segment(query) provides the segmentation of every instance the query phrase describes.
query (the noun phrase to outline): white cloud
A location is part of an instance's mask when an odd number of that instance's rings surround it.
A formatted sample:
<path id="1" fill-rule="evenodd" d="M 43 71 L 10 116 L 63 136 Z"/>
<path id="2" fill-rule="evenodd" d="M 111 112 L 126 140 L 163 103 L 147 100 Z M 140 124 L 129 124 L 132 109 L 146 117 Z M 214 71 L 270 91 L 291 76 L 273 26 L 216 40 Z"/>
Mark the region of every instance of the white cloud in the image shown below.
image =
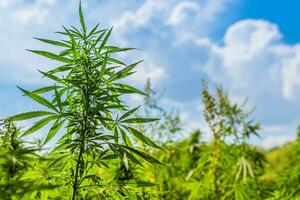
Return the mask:
<path id="1" fill-rule="evenodd" d="M 145 65 L 141 67 L 137 70 L 137 71 L 129 80 L 135 84 L 145 84 L 146 80 L 149 78 L 155 87 L 161 79 L 166 78 L 167 76 L 166 70 L 164 68 L 155 66 L 153 65 Z"/>
<path id="2" fill-rule="evenodd" d="M 13 0 L 0 0 L 0 7 L 6 7 L 12 4 L 13 2 Z"/>
<path id="3" fill-rule="evenodd" d="M 125 12 L 120 18 L 120 19 L 114 21 L 113 23 L 115 27 L 127 27 L 128 29 L 128 26 L 133 27 L 138 27 L 143 26 L 148 24 L 151 19 L 155 16 L 155 13 L 161 11 L 166 5 L 166 3 L 159 0 L 148 0 L 143 4 L 136 10 L 132 12 L 130 11 Z"/>
<path id="4" fill-rule="evenodd" d="M 289 130 L 289 132 L 294 132 L 294 130 L 295 124 L 275 124 L 271 125 L 268 125 L 263 127 L 262 132 L 265 132 L 267 134 L 281 134 L 285 132 L 287 130 Z"/>
<path id="5" fill-rule="evenodd" d="M 168 68 L 163 64 L 171 62 L 164 57 L 164 51 L 168 52 L 172 51 L 171 48 L 179 48 L 180 43 L 184 42 L 199 35 L 205 35 L 204 32 L 210 30 L 211 24 L 225 9 L 227 4 L 233 0 L 220 0 L 186 1 L 174 0 L 167 1 L 155 0 L 146 0 L 145 2 L 139 5 L 136 9 L 124 12 L 122 15 L 113 21 L 115 33 L 114 31 L 115 42 L 116 41 L 124 46 L 134 45 L 137 47 L 146 48 L 148 53 L 145 53 L 147 62 L 151 59 L 151 63 L 139 68 L 138 72 L 132 78 L 133 82 L 140 83 L 145 83 L 146 78 L 151 78 L 154 83 L 157 83 L 168 75 Z M 207 36 L 206 38 L 197 39 L 197 43 L 210 45 L 210 40 Z M 202 29 L 201 33 L 199 34 L 199 29 Z M 160 51 L 162 55 L 157 55 Z"/>
<path id="6" fill-rule="evenodd" d="M 16 21 L 23 24 L 28 24 L 29 22 L 31 23 L 33 22 L 37 24 L 42 24 L 47 16 L 49 12 L 47 8 L 41 7 L 40 5 L 34 4 L 36 5 L 26 7 L 21 9 L 19 9 L 11 13 L 11 17 Z"/>
<path id="7" fill-rule="evenodd" d="M 176 26 L 186 24 L 187 21 L 191 23 L 200 23 L 200 25 L 214 21 L 222 13 L 226 10 L 229 3 L 232 3 L 232 0 L 205 0 L 201 1 L 181 0 L 171 0 L 167 1 L 155 0 L 147 0 L 136 9 L 132 11 L 127 11 L 119 18 L 115 20 L 113 24 L 117 27 L 122 27 L 127 28 L 128 26 L 132 27 L 136 27 L 147 26 L 155 21 L 156 22 L 161 26 L 169 25 Z M 209 27 L 205 27 L 205 28 L 209 29 Z M 190 24 L 188 24 L 191 28 Z"/>
<path id="8" fill-rule="evenodd" d="M 293 48 L 293 51 L 292 56 L 284 60 L 283 61 L 282 76 L 283 82 L 282 91 L 284 96 L 288 99 L 298 99 L 300 96 L 300 77 L 300 46 L 298 45 Z"/>
<path id="9" fill-rule="evenodd" d="M 197 3 L 196 2 L 188 1 L 183 1 L 179 3 L 173 8 L 173 9 L 167 21 L 169 24 L 174 25 L 178 25 L 187 20 L 187 12 L 190 11 L 196 12 L 199 11 L 199 7 Z"/>
<path id="10" fill-rule="evenodd" d="M 179 116 L 181 121 L 183 125 L 183 129 L 186 134 L 190 134 L 191 132 L 196 130 L 200 128 L 200 125 L 203 125 L 201 126 L 202 132 L 205 126 L 205 124 L 201 124 L 195 120 L 191 120 L 190 121 L 191 117 L 190 113 L 186 111 L 183 111 L 179 113 Z"/>
<path id="11" fill-rule="evenodd" d="M 60 26 L 56 22 L 63 23 L 68 14 L 69 8 L 64 10 L 64 15 L 59 15 L 60 9 L 55 9 L 51 10 L 51 17 L 50 12 L 51 7 L 56 2 L 52 0 L 38 0 L 34 1 L 16 0 L 9 1 L 9 6 L 1 8 L 0 16 L 1 32 L 0 42 L 3 50 L 0 55 L 0 67 L 2 72 L 0 75 L 1 82 L 11 82 L 17 84 L 22 83 L 37 84 L 41 84 L 40 74 L 35 70 L 39 69 L 44 71 L 50 68 L 45 66 L 52 66 L 53 63 L 47 60 L 26 51 L 26 49 L 41 49 L 45 47 L 49 50 L 54 50 L 49 48 L 49 45 L 44 45 L 35 41 L 32 37 L 46 37 L 51 34 L 52 39 L 56 36 L 51 33 L 57 30 L 57 26 Z M 77 13 L 77 8 L 73 10 Z M 10 77 L 6 75 L 10 73 Z"/>
<path id="12" fill-rule="evenodd" d="M 262 143 L 261 146 L 266 149 L 269 149 L 273 147 L 279 147 L 290 141 L 294 140 L 294 137 L 283 135 L 270 135 L 272 136 L 267 136 Z"/>
<path id="13" fill-rule="evenodd" d="M 205 69 L 210 78 L 216 82 L 220 83 L 224 83 L 226 87 L 236 95 L 241 96 L 249 96 L 255 100 L 266 95 L 279 96 L 289 100 L 296 98 L 300 92 L 300 82 L 298 78 L 300 75 L 300 57 L 299 44 L 291 45 L 285 44 L 282 40 L 282 35 L 277 26 L 267 21 L 261 20 L 248 19 L 239 21 L 228 28 L 224 37 L 224 44 L 220 45 L 212 43 L 211 45 L 210 56 Z M 198 43 L 199 47 L 204 44 Z M 206 42 L 206 46 L 210 43 Z"/>
<path id="14" fill-rule="evenodd" d="M 227 30 L 224 39 L 224 47 L 216 49 L 216 53 L 218 53 L 223 57 L 224 61 L 224 66 L 229 68 L 234 66 L 238 63 L 242 62 L 246 62 L 252 59 L 263 51 L 271 44 L 275 42 L 281 38 L 281 35 L 276 25 L 270 23 L 266 21 L 258 20 L 250 20 L 246 20 L 240 21 L 230 26 Z"/>
<path id="15" fill-rule="evenodd" d="M 147 80 L 150 79 L 153 86 L 156 86 L 164 80 L 168 78 L 169 75 L 168 75 L 167 71 L 163 65 L 159 63 L 159 59 L 154 59 L 154 56 L 152 56 L 148 53 L 144 52 L 137 52 L 138 56 L 132 54 L 122 54 L 118 55 L 118 58 L 125 61 L 125 60 L 129 60 L 128 63 L 132 63 L 137 61 L 135 59 L 137 56 L 139 60 L 143 60 L 143 62 L 139 63 L 136 67 L 134 71 L 136 72 L 129 77 L 126 80 L 130 82 L 129 83 L 134 85 L 140 87 L 145 85 Z"/>
<path id="16" fill-rule="evenodd" d="M 190 25 L 190 23 L 195 22 L 200 23 L 200 27 L 204 28 L 209 28 L 208 23 L 212 22 L 221 14 L 228 8 L 228 4 L 233 2 L 231 1 L 233 0 L 205 0 L 200 2 L 194 1 L 189 1 L 179 1 L 178 2 L 173 8 L 167 20 L 167 23 L 171 25 L 176 26 L 185 24 L 189 21 L 188 25 Z"/>
<path id="17" fill-rule="evenodd" d="M 57 0 L 44 0 L 46 4 L 51 5 L 52 5 L 56 4 Z"/>
<path id="18" fill-rule="evenodd" d="M 43 5 L 43 4 L 47 5 L 51 5 L 51 6 L 55 4 L 58 1 L 56 0 L 38 0 L 30 1 L 30 2 L 26 0 L 0 0 L 0 7 L 6 7 L 18 4 L 22 4 L 22 6 L 23 6 L 28 3 L 31 4 L 36 4 Z"/>
<path id="19" fill-rule="evenodd" d="M 144 100 L 144 96 L 143 96 L 139 94 L 131 94 L 128 96 L 128 100 L 131 105 L 136 106 L 140 105 L 142 104 Z"/>

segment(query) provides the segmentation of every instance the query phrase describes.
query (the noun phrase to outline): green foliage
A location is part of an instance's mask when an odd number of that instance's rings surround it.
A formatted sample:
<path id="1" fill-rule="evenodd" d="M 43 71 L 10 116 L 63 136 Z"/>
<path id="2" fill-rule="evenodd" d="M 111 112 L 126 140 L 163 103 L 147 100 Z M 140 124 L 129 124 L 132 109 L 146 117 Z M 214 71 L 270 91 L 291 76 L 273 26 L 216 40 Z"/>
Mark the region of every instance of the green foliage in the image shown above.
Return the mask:
<path id="1" fill-rule="evenodd" d="M 267 152 L 249 144 L 249 137 L 258 136 L 259 124 L 250 119 L 252 112 L 245 111 L 246 102 L 242 104 L 233 103 L 222 87 L 217 87 L 214 93 L 209 90 L 207 84 L 203 82 L 202 95 L 203 115 L 209 131 L 196 130 L 188 135 L 182 127 L 178 111 L 162 107 L 159 101 L 163 95 L 154 91 L 149 79 L 143 92 L 127 84 L 126 81 L 136 70 L 141 61 L 130 64 L 126 64 L 118 59 L 118 53 L 134 49 L 117 47 L 108 45 L 112 29 L 100 29 L 99 24 L 91 29 L 87 27 L 80 3 L 79 14 L 80 28 L 70 27 L 63 27 L 63 31 L 57 33 L 63 38 L 58 41 L 49 39 L 35 38 L 39 41 L 56 47 L 59 51 L 54 53 L 43 50 L 28 50 L 31 52 L 55 61 L 57 66 L 46 72 L 39 71 L 43 77 L 49 80 L 52 84 L 30 91 L 19 87 L 21 92 L 42 108 L 36 110 L 18 114 L 1 120 L 0 135 L 0 199 L 10 200 L 21 199 L 50 200 L 73 199 L 96 200 L 100 199 L 125 200 L 250 200 L 295 200 L 300 199 L 300 128 L 297 140 L 284 146 Z M 127 94 L 144 95 L 144 109 L 130 107 L 124 100 Z M 14 124 L 24 120 L 29 120 L 34 123 L 24 132 Z M 33 133 L 37 135 L 44 141 L 32 142 Z M 203 140 L 203 134 L 210 135 L 209 139 Z"/>
<path id="2" fill-rule="evenodd" d="M 31 193 L 35 191 L 42 190 L 49 190 L 55 188 L 55 185 L 43 184 L 44 183 L 38 184 L 36 183 L 40 181 L 41 175 L 37 169 L 33 169 L 35 164 L 41 162 L 42 158 L 35 153 L 41 149 L 39 148 L 25 145 L 23 141 L 20 136 L 20 132 L 12 122 L 5 121 L 2 126 L 0 130 L 0 183 L 1 199 L 15 199 L 26 196 L 26 194 Z"/>
<path id="3" fill-rule="evenodd" d="M 203 178 L 204 184 L 211 185 L 206 189 L 208 190 L 206 198 L 219 199 L 261 199 L 259 190 L 254 190 L 255 185 L 257 185 L 257 176 L 261 174 L 265 157 L 254 148 L 247 144 L 247 139 L 252 135 L 257 135 L 257 131 L 260 127 L 258 123 L 253 123 L 253 121 L 248 119 L 250 114 L 250 113 L 243 111 L 243 105 L 233 104 L 229 100 L 228 96 L 221 87 L 218 86 L 215 97 L 209 92 L 205 83 L 204 82 L 202 94 L 203 95 L 204 113 L 205 119 L 209 126 L 212 137 L 212 141 L 204 155 L 206 158 L 204 163 L 200 163 L 202 174 L 208 174 L 209 176 Z M 229 139 L 234 140 L 233 144 L 228 143 Z M 208 151 L 212 148 L 211 152 Z M 200 184 L 202 182 L 200 178 Z"/>
<path id="4" fill-rule="evenodd" d="M 154 116 L 161 119 L 160 120 L 150 124 L 144 124 L 143 127 L 140 127 L 144 132 L 151 136 L 157 143 L 162 145 L 166 145 L 175 141 L 178 137 L 181 130 L 182 125 L 180 120 L 179 113 L 173 109 L 170 111 L 168 111 L 161 106 L 159 102 L 163 95 L 163 94 L 156 91 L 152 88 L 151 83 L 149 78 L 144 89 L 145 96 L 144 101 L 144 115 L 149 117 Z"/>
<path id="5" fill-rule="evenodd" d="M 277 186 L 276 190 L 272 193 L 273 197 L 270 199 L 279 199 L 296 200 L 300 199 L 300 163 L 300 139 L 298 136 L 295 142 L 290 144 L 284 149 L 285 151 L 285 156 L 288 156 L 288 159 L 284 161 L 286 162 L 280 164 L 283 165 L 284 163 L 284 167 L 279 172 L 280 177 L 277 177 L 278 181 L 277 182 Z M 297 135 L 299 136 L 299 129 L 298 127 Z"/>
<path id="6" fill-rule="evenodd" d="M 86 190 L 91 187 L 101 188 L 106 187 L 98 173 L 96 167 L 106 167 L 108 160 L 119 157 L 127 169 L 129 161 L 140 164 L 140 158 L 154 165 L 161 165 L 159 161 L 150 155 L 137 149 L 130 141 L 130 135 L 152 147 L 159 148 L 151 139 L 134 128 L 134 124 L 148 123 L 158 120 L 153 118 L 132 117 L 137 109 L 128 110 L 128 106 L 122 100 L 123 94 L 143 93 L 125 83 L 121 80 L 131 75 L 139 62 L 127 65 L 113 57 L 115 53 L 129 50 L 120 48 L 108 46 L 107 43 L 112 30 L 99 29 L 98 25 L 89 32 L 86 27 L 80 3 L 79 11 L 81 30 L 74 28 L 64 28 L 64 32 L 58 32 L 66 37 L 60 41 L 37 38 L 42 42 L 63 48 L 58 54 L 41 50 L 28 50 L 34 53 L 64 64 L 47 72 L 41 72 L 43 76 L 53 81 L 53 85 L 30 91 L 19 88 L 27 97 L 44 107 L 44 111 L 35 111 L 19 114 L 8 118 L 8 120 L 16 121 L 37 118 L 41 118 L 22 135 L 29 135 L 43 128 L 48 124 L 51 124 L 48 133 L 44 137 L 43 145 L 47 144 L 55 138 L 56 148 L 51 152 L 50 156 L 58 157 L 48 167 L 65 172 L 64 177 L 54 178 L 56 182 L 65 186 L 67 196 L 72 196 L 72 199 L 94 198 L 89 195 L 99 196 Z M 97 193 L 97 189 L 91 191 Z"/>

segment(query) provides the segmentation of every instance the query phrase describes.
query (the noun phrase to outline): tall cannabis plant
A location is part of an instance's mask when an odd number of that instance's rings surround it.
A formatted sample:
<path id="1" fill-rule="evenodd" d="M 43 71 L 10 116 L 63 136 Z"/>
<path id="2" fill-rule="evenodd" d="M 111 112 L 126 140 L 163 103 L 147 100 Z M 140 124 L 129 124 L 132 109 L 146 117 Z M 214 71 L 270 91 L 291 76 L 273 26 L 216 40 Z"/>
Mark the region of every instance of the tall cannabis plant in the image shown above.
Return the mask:
<path id="1" fill-rule="evenodd" d="M 158 119 L 131 117 L 139 108 L 129 109 L 127 104 L 121 99 L 124 94 L 138 93 L 143 95 L 142 92 L 124 83 L 123 79 L 133 74 L 136 67 L 140 62 L 127 65 L 113 56 L 117 53 L 131 50 L 131 48 L 121 48 L 107 45 L 112 29 L 99 29 L 98 25 L 90 30 L 87 29 L 80 4 L 79 9 L 79 14 L 81 29 L 64 27 L 63 31 L 57 33 L 66 37 L 59 41 L 37 38 L 36 39 L 42 42 L 62 48 L 60 52 L 56 53 L 40 50 L 29 50 L 34 53 L 63 64 L 47 72 L 39 72 L 45 77 L 53 81 L 53 85 L 48 86 L 31 91 L 20 88 L 23 93 L 34 101 L 44 106 L 45 110 L 34 111 L 18 114 L 7 119 L 16 121 L 39 118 L 23 135 L 29 135 L 52 123 L 49 131 L 45 137 L 43 144 L 47 144 L 54 138 L 61 137 L 55 141 L 57 145 L 54 150 L 59 156 L 54 163 L 63 162 L 62 166 L 66 165 L 70 170 L 70 180 L 64 180 L 66 184 L 71 190 L 71 199 L 73 200 L 79 197 L 85 198 L 80 192 L 92 187 L 100 187 L 101 178 L 95 169 L 95 166 L 104 166 L 108 159 L 112 159 L 118 156 L 127 168 L 129 160 L 140 165 L 139 157 L 153 164 L 161 164 L 158 160 L 143 152 L 138 150 L 130 140 L 132 136 L 152 147 L 159 148 L 156 144 L 133 126 L 134 124 L 152 122 Z M 73 160 L 71 165 L 65 164 Z"/>
<path id="2" fill-rule="evenodd" d="M 212 142 L 202 146 L 199 162 L 195 172 L 195 177 L 199 182 L 201 186 L 197 192 L 204 194 L 203 199 L 259 199 L 261 194 L 258 188 L 258 176 L 262 171 L 264 159 L 263 155 L 247 143 L 248 140 L 251 135 L 257 135 L 257 131 L 260 127 L 258 123 L 254 123 L 249 117 L 251 113 L 244 111 L 243 105 L 231 103 L 227 94 L 221 87 L 217 87 L 215 96 L 209 91 L 205 82 L 202 91 L 204 110 L 204 116 L 212 135 Z M 196 196 L 195 192 L 192 196 Z"/>
<path id="3" fill-rule="evenodd" d="M 181 121 L 179 116 L 179 112 L 174 110 L 168 111 L 160 105 L 160 101 L 163 96 L 162 92 L 154 90 L 152 85 L 150 79 L 148 79 L 144 88 L 144 93 L 146 94 L 144 97 L 144 106 L 145 116 L 154 116 L 159 118 L 160 120 L 150 124 L 143 124 L 142 128 L 144 132 L 151 136 L 158 144 L 162 145 L 166 145 L 174 141 L 178 136 L 181 129 Z"/>

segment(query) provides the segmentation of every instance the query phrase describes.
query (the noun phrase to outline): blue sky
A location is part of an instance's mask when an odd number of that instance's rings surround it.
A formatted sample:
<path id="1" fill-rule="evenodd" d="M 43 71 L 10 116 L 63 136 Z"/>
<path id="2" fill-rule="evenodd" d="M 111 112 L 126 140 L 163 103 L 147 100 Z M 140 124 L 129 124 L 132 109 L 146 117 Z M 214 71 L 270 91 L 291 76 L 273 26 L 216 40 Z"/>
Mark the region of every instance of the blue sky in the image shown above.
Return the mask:
<path id="1" fill-rule="evenodd" d="M 127 81 L 142 88 L 147 78 L 151 78 L 155 88 L 165 91 L 165 95 L 161 102 L 168 108 L 173 107 L 178 108 L 187 131 L 199 127 L 208 130 L 202 118 L 202 109 L 200 100 L 201 80 L 206 79 L 211 85 L 222 84 L 230 93 L 233 100 L 241 102 L 248 97 L 249 107 L 257 106 L 252 118 L 261 122 L 263 126 L 261 139 L 252 139 L 253 143 L 266 147 L 270 147 L 281 144 L 294 138 L 300 115 L 300 29 L 297 23 L 300 16 L 298 10 L 300 2 L 296 0 L 278 1 L 260 0 L 119 0 L 101 1 L 91 0 L 82 2 L 87 22 L 91 26 L 99 22 L 104 28 L 115 26 L 111 42 L 120 46 L 136 47 L 144 50 L 120 56 L 128 62 L 139 60 L 145 60 L 134 77 Z M 29 53 L 24 49 L 43 49 L 54 50 L 31 39 L 35 36 L 55 39 L 57 36 L 52 33 L 61 29 L 61 25 L 78 25 L 77 8 L 79 2 L 72 0 L 0 0 L 0 103 L 0 116 L 5 116 L 20 112 L 29 110 L 34 108 L 28 100 L 22 96 L 15 86 L 19 85 L 26 88 L 36 88 L 46 83 L 41 79 L 36 69 L 46 70 L 51 68 L 52 63 Z M 140 102 L 140 97 L 133 96 L 128 99 L 132 104 Z"/>

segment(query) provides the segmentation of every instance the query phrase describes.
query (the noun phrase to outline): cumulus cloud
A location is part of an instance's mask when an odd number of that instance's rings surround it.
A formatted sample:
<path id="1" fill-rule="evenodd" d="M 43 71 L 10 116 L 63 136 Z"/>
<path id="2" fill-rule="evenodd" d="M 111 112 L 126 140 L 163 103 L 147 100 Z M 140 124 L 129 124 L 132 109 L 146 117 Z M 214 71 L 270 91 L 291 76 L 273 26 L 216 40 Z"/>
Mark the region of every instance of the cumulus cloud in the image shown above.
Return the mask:
<path id="1" fill-rule="evenodd" d="M 298 97 L 300 92 L 300 81 L 296 78 L 300 76 L 300 66 L 299 45 L 288 45 L 283 42 L 281 33 L 276 25 L 270 22 L 262 20 L 247 19 L 238 22 L 230 26 L 225 33 L 223 45 L 211 44 L 210 54 L 210 58 L 207 62 L 206 72 L 212 80 L 223 83 L 238 94 L 243 95 L 250 94 L 254 98 L 261 98 L 266 95 L 276 96 L 281 94 L 285 99 L 292 100 Z"/>
<path id="2" fill-rule="evenodd" d="M 114 21 L 114 26 L 118 28 L 119 27 L 128 27 L 129 25 L 132 27 L 141 27 L 147 25 L 152 20 L 155 15 L 155 13 L 162 11 L 166 6 L 166 2 L 162 2 L 159 0 L 148 0 L 143 4 L 135 11 L 131 12 L 132 11 L 128 11 L 124 12 L 120 18 L 120 19 Z"/>
<path id="3" fill-rule="evenodd" d="M 196 2 L 188 1 L 184 1 L 179 3 L 173 8 L 173 9 L 167 21 L 169 24 L 174 25 L 178 25 L 185 21 L 187 17 L 189 11 L 194 12 L 195 12 L 199 11 L 199 7 L 197 3 Z"/>
<path id="4" fill-rule="evenodd" d="M 276 124 L 271 125 L 267 125 L 262 128 L 262 132 L 263 132 L 265 137 L 260 141 L 258 141 L 258 144 L 265 148 L 270 148 L 278 146 L 281 146 L 290 141 L 292 141 L 296 138 L 295 135 L 296 134 L 291 134 L 289 133 L 294 133 L 296 132 L 297 122 L 296 123 Z"/>
<path id="5" fill-rule="evenodd" d="M 22 9 L 17 10 L 11 13 L 11 17 L 16 21 L 23 24 L 28 24 L 28 22 L 33 22 L 38 24 L 42 24 L 47 16 L 49 12 L 48 9 L 45 8 L 40 6 L 41 5 L 32 5 L 34 6 L 29 6 Z"/>
<path id="6" fill-rule="evenodd" d="M 13 0 L 0 0 L 0 7 L 6 7 L 12 4 L 13 2 Z"/>
<path id="7" fill-rule="evenodd" d="M 250 20 L 246 20 L 240 21 L 232 25 L 228 28 L 224 37 L 224 46 L 220 48 L 216 48 L 215 51 L 220 54 L 224 60 L 224 67 L 232 67 L 239 63 L 246 62 L 253 59 L 256 56 L 266 50 L 268 46 L 282 38 L 277 26 L 268 22 L 260 20 Z"/>
<path id="8" fill-rule="evenodd" d="M 138 76 L 133 78 L 138 82 L 145 82 L 145 77 L 150 77 L 155 84 L 160 83 L 166 77 L 176 77 L 176 85 L 181 85 L 180 81 L 186 82 L 183 70 L 191 70 L 192 66 L 188 66 L 191 62 L 186 66 L 185 62 L 190 53 L 198 52 L 204 52 L 196 48 L 194 44 L 185 45 L 187 41 L 192 38 L 199 38 L 196 36 L 201 36 L 201 39 L 197 39 L 199 43 L 209 42 L 209 38 L 202 39 L 209 31 L 213 29 L 211 23 L 213 24 L 219 15 L 226 10 L 226 5 L 233 1 L 229 0 L 206 0 L 202 1 L 178 0 L 163 1 L 157 0 L 147 0 L 135 9 L 126 11 L 119 17 L 113 21 L 115 33 L 115 41 L 125 46 L 133 46 L 146 49 L 146 61 L 151 60 L 151 63 L 139 69 Z M 198 58 L 189 58 L 192 60 L 198 60 Z M 191 77 L 191 80 L 196 79 Z M 179 66 L 183 64 L 185 66 Z M 184 45 L 183 47 L 179 45 Z"/>
<path id="9" fill-rule="evenodd" d="M 290 51 L 291 51 L 291 55 L 285 59 L 283 59 L 282 64 L 283 66 L 281 71 L 282 75 L 283 82 L 282 91 L 284 96 L 288 99 L 298 99 L 300 96 L 300 78 L 299 80 L 300 72 L 300 45 L 295 45 L 297 46 L 292 47 Z"/>
<path id="10" fill-rule="evenodd" d="M 130 80 L 130 81 L 135 83 L 138 84 L 144 84 L 145 82 L 145 80 L 150 79 L 154 84 L 154 85 L 158 84 L 158 80 L 159 81 L 163 78 L 167 77 L 167 75 L 165 69 L 161 67 L 159 67 L 152 65 L 145 65 L 139 69 L 132 77 Z"/>
<path id="11" fill-rule="evenodd" d="M 33 36 L 46 37 L 54 32 L 60 24 L 57 24 L 57 21 L 63 23 L 67 17 L 69 8 L 64 10 L 65 15 L 63 16 L 58 14 L 61 10 L 52 8 L 55 4 L 57 0 L 36 0 L 32 1 L 18 0 L 11 0 L 5 7 L 0 5 L 0 20 L 1 26 L 5 27 L 5 29 L 1 29 L 1 34 L 0 41 L 2 50 L 0 56 L 0 67 L 2 72 L 0 75 L 0 79 L 2 83 L 13 82 L 19 82 L 33 84 L 39 84 L 41 81 L 39 73 L 36 72 L 36 69 L 47 70 L 51 65 L 49 61 L 34 55 L 26 51 L 26 49 L 41 49 L 42 44 L 38 43 L 32 39 Z M 10 73 L 10 77 L 6 75 Z M 49 14 L 51 10 L 51 16 Z"/>
<path id="12" fill-rule="evenodd" d="M 178 1 L 178 3 L 172 8 L 169 16 L 167 20 L 167 23 L 174 26 L 182 25 L 187 21 L 191 22 L 193 21 L 199 23 L 201 23 L 201 25 L 206 25 L 216 19 L 223 12 L 227 9 L 228 4 L 233 2 L 230 0 L 205 0 L 200 2 L 187 0 L 189 1 Z"/>
<path id="13" fill-rule="evenodd" d="M 57 3 L 57 0 L 44 0 L 46 4 L 51 5 L 53 5 Z"/>
<path id="14" fill-rule="evenodd" d="M 269 149 L 273 147 L 279 147 L 283 145 L 288 142 L 293 141 L 294 137 L 283 135 L 276 135 L 278 136 L 270 135 L 272 136 L 267 136 L 262 143 L 261 146 L 267 149 Z"/>
<path id="15" fill-rule="evenodd" d="M 150 59 L 148 54 L 143 54 L 142 57 L 143 57 L 145 61 L 138 65 L 137 68 L 136 72 L 129 78 L 129 82 L 130 82 L 135 85 L 143 85 L 145 84 L 147 79 L 150 79 L 152 84 L 155 86 L 157 86 L 162 79 L 168 78 L 168 75 L 164 67 L 163 67 L 152 59 Z"/>
<path id="16" fill-rule="evenodd" d="M 113 21 L 114 26 L 120 31 L 124 31 L 124 34 L 133 34 L 137 31 L 144 31 L 146 30 L 157 37 L 171 36 L 175 36 L 175 40 L 183 40 L 201 35 L 206 35 L 214 29 L 216 21 L 224 12 L 233 1 L 231 0 L 205 0 L 201 1 L 181 0 L 171 0 L 167 1 L 153 0 L 147 0 L 137 8 L 137 9 L 123 13 L 119 18 Z M 131 30 L 127 30 L 129 26 Z"/>

